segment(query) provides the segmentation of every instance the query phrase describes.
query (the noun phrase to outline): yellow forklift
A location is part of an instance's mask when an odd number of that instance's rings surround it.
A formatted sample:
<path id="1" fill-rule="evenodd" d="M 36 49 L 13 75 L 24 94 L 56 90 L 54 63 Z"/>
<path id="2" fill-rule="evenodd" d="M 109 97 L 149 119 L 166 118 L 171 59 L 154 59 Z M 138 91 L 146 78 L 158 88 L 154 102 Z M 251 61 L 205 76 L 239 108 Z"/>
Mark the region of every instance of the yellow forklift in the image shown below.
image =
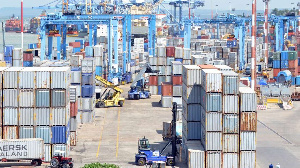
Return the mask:
<path id="1" fill-rule="evenodd" d="M 120 88 L 116 86 L 112 83 L 106 80 L 100 76 L 96 76 L 95 79 L 100 82 L 101 82 L 104 87 L 106 87 L 105 91 L 103 93 L 100 97 L 96 99 L 96 102 L 95 107 L 97 108 L 101 108 L 118 106 L 122 107 L 124 105 L 125 99 L 121 97 L 121 93 L 123 93 L 123 90 Z M 114 93 L 110 93 L 111 88 L 112 89 L 114 90 Z M 108 92 L 106 91 L 109 90 Z M 104 98 L 103 96 L 104 94 Z"/>

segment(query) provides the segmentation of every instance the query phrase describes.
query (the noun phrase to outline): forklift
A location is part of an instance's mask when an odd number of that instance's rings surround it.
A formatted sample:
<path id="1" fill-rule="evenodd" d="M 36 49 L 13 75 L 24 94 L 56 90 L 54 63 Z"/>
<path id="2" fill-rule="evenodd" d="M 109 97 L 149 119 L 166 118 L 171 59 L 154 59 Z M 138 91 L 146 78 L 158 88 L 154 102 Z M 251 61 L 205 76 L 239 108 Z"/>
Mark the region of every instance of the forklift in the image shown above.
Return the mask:
<path id="1" fill-rule="evenodd" d="M 173 166 L 175 165 L 175 158 L 177 154 L 177 149 L 176 145 L 178 141 L 177 142 L 176 129 L 176 121 L 177 103 L 175 102 L 174 101 L 172 111 L 173 115 L 172 126 L 172 137 L 166 145 L 161 151 L 158 150 L 152 151 L 150 147 L 149 141 L 144 135 L 144 138 L 138 140 L 138 152 L 135 156 L 135 162 L 138 166 L 151 165 L 153 166 L 151 167 L 163 168 L 164 165 Z M 163 153 L 167 148 L 170 145 L 172 145 L 172 150 L 171 154 L 163 155 Z"/>

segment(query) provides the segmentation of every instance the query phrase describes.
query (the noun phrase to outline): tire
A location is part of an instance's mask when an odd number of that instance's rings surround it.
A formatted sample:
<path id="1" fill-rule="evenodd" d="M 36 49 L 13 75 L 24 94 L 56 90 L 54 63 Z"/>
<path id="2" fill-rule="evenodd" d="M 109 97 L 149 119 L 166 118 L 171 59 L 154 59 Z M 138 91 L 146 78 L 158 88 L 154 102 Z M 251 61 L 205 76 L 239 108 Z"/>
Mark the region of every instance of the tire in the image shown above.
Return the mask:
<path id="1" fill-rule="evenodd" d="M 62 168 L 69 168 L 69 165 L 67 163 L 63 163 Z"/>
<path id="2" fill-rule="evenodd" d="M 100 108 L 105 108 L 105 103 L 104 102 L 100 102 L 99 105 Z"/>
<path id="3" fill-rule="evenodd" d="M 140 95 L 138 95 L 136 97 L 138 101 L 140 99 Z"/>
<path id="4" fill-rule="evenodd" d="M 144 166 L 145 164 L 145 159 L 143 158 L 139 158 L 138 161 L 138 165 L 140 166 Z"/>
<path id="5" fill-rule="evenodd" d="M 71 168 L 73 168 L 73 163 L 70 163 L 69 166 Z"/>
<path id="6" fill-rule="evenodd" d="M 174 161 L 175 160 L 171 158 L 167 160 L 167 165 L 170 166 L 174 166 L 175 165 Z"/>
<path id="7" fill-rule="evenodd" d="M 55 158 L 52 158 L 50 162 L 51 167 L 55 167 L 54 168 L 58 166 L 59 165 L 59 161 Z"/>
<path id="8" fill-rule="evenodd" d="M 123 107 L 124 102 L 122 101 L 119 102 L 120 107 Z"/>
<path id="9" fill-rule="evenodd" d="M 100 108 L 100 102 L 97 102 L 95 106 L 96 108 Z"/>
<path id="10" fill-rule="evenodd" d="M 37 166 L 38 164 L 39 163 L 35 160 L 32 160 L 31 165 L 33 166 Z"/>

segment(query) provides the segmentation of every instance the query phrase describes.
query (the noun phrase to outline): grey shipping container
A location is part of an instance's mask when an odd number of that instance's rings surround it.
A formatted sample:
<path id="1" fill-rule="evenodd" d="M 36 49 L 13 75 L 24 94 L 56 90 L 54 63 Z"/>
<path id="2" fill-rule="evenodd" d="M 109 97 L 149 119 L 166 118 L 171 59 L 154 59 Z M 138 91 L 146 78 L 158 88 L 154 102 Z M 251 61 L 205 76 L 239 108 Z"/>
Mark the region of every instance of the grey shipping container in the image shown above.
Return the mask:
<path id="1" fill-rule="evenodd" d="M 77 118 L 75 117 L 71 117 L 70 120 L 70 131 L 76 131 L 77 127 Z"/>
<path id="2" fill-rule="evenodd" d="M 51 88 L 50 87 L 50 71 L 54 68 L 50 67 L 41 67 L 36 70 L 36 88 L 47 89 Z"/>
<path id="3" fill-rule="evenodd" d="M 172 75 L 182 75 L 182 63 L 178 61 L 172 61 Z"/>
<path id="4" fill-rule="evenodd" d="M 186 144 L 184 144 L 186 149 L 183 150 L 186 150 L 186 158 L 188 166 L 188 168 L 205 168 L 205 151 L 202 146 L 200 142 L 189 142 Z"/>
<path id="5" fill-rule="evenodd" d="M 91 123 L 93 120 L 93 111 L 82 111 L 81 116 L 81 123 L 83 124 L 87 123 Z"/>
<path id="6" fill-rule="evenodd" d="M 95 71 L 95 62 L 94 58 L 87 58 L 87 57 L 83 59 L 81 63 L 81 64 L 82 70 L 81 68 L 82 73 L 91 73 Z"/>
<path id="7" fill-rule="evenodd" d="M 254 91 L 249 87 L 239 87 L 240 99 L 240 111 L 245 112 L 253 112 L 257 110 L 257 96 L 255 91 Z"/>
<path id="8" fill-rule="evenodd" d="M 35 95 L 34 90 L 30 89 L 23 89 L 19 91 L 19 107 L 34 107 L 35 105 Z"/>
<path id="9" fill-rule="evenodd" d="M 161 96 L 161 101 L 162 107 L 167 108 L 173 107 L 172 106 L 172 97 L 170 96 Z"/>
<path id="10" fill-rule="evenodd" d="M 223 168 L 239 168 L 239 154 L 237 153 L 223 153 Z"/>
<path id="11" fill-rule="evenodd" d="M 185 136 L 187 140 L 200 140 L 201 136 L 201 123 L 199 122 L 188 122 L 183 116 L 182 121 L 182 128 L 183 136 Z"/>
<path id="12" fill-rule="evenodd" d="M 254 151 L 241 151 L 240 154 L 240 167 L 243 168 L 255 168 L 256 166 L 256 152 Z"/>
<path id="13" fill-rule="evenodd" d="M 40 126 L 45 126 L 50 125 L 50 108 L 36 108 L 35 111 L 35 125 Z"/>
<path id="14" fill-rule="evenodd" d="M 223 134 L 223 152 L 228 152 L 232 153 L 230 152 L 238 153 L 239 151 L 239 134 Z"/>
<path id="15" fill-rule="evenodd" d="M 231 94 L 237 95 L 239 92 L 239 78 L 238 74 L 232 71 L 226 71 L 221 73 L 223 73 L 223 93 L 224 95 Z"/>
<path id="16" fill-rule="evenodd" d="M 22 89 L 35 89 L 35 76 L 36 78 L 35 73 L 36 75 L 35 71 L 39 68 L 33 67 L 27 67 L 23 69 L 19 72 L 19 88 Z"/>
<path id="17" fill-rule="evenodd" d="M 57 67 L 51 70 L 51 89 L 65 89 L 69 87 L 70 85 L 70 68 L 68 67 Z"/>
<path id="18" fill-rule="evenodd" d="M 200 73 L 201 75 L 201 70 L 199 66 L 195 65 L 183 65 L 183 70 L 182 77 L 183 83 L 187 85 L 187 86 L 200 85 L 201 83 L 201 78 Z"/>
<path id="19" fill-rule="evenodd" d="M 52 158 L 51 151 L 51 145 L 49 144 L 44 144 L 44 162 L 50 162 Z"/>
<path id="20" fill-rule="evenodd" d="M 173 96 L 176 96 L 181 97 L 182 95 L 182 86 L 180 85 L 174 85 L 173 88 Z"/>
<path id="21" fill-rule="evenodd" d="M 94 98 L 81 98 L 81 110 L 85 110 L 89 111 L 94 109 Z"/>
<path id="22" fill-rule="evenodd" d="M 19 138 L 21 139 L 34 138 L 34 127 L 32 126 L 20 126 L 19 129 Z"/>
<path id="23" fill-rule="evenodd" d="M 16 89 L 3 89 L 3 107 L 18 107 L 18 90 Z"/>
<path id="24" fill-rule="evenodd" d="M 226 114 L 224 115 L 223 124 L 223 132 L 226 133 L 239 133 L 239 116 L 235 114 Z"/>
<path id="25" fill-rule="evenodd" d="M 66 106 L 66 102 L 68 101 L 67 96 L 66 90 L 64 89 L 54 89 L 52 90 L 51 91 L 51 106 L 54 107 L 62 107 Z"/>
<path id="26" fill-rule="evenodd" d="M 222 152 L 218 151 L 207 151 L 206 156 L 206 167 L 209 168 L 222 168 Z"/>
<path id="27" fill-rule="evenodd" d="M 256 132 L 241 132 L 240 135 L 240 150 L 247 151 L 255 151 L 256 149 Z"/>
<path id="28" fill-rule="evenodd" d="M 216 151 L 221 151 L 223 149 L 222 144 L 222 132 L 209 132 L 205 131 L 205 129 L 202 125 L 201 132 L 201 142 L 203 145 L 205 150 Z"/>
<path id="29" fill-rule="evenodd" d="M 37 126 L 35 132 L 35 136 L 36 138 L 40 138 L 44 140 L 44 143 L 51 143 L 51 127 L 47 126 Z"/>
<path id="30" fill-rule="evenodd" d="M 52 116 L 51 125 L 61 125 L 59 126 L 63 125 L 67 125 L 69 121 L 70 115 L 70 109 L 69 107 L 71 106 L 67 105 L 69 106 L 63 107 L 52 108 L 51 112 Z"/>
<path id="31" fill-rule="evenodd" d="M 205 131 L 222 131 L 222 113 L 220 112 L 205 112 L 205 110 L 201 107 L 200 113 L 201 117 L 201 122 L 204 127 Z"/>
<path id="32" fill-rule="evenodd" d="M 34 124 L 34 108 L 19 108 L 19 125 L 22 126 L 33 126 Z"/>
<path id="33" fill-rule="evenodd" d="M 183 83 L 182 88 L 182 96 L 184 101 L 189 104 L 193 103 L 196 104 L 200 104 L 201 102 L 202 101 L 200 96 L 199 96 L 201 92 L 201 87 L 200 85 L 188 86 L 187 85 Z"/>
<path id="34" fill-rule="evenodd" d="M 201 84 L 205 91 L 208 92 L 222 92 L 222 75 L 221 71 L 220 71 L 216 69 L 202 69 L 201 72 Z"/>
<path id="35" fill-rule="evenodd" d="M 165 71 L 166 75 L 170 76 L 172 74 L 172 70 L 171 66 L 165 66 Z"/>
<path id="36" fill-rule="evenodd" d="M 36 92 L 36 107 L 50 107 L 50 93 L 49 89 L 37 89 Z"/>
<path id="37" fill-rule="evenodd" d="M 201 104 L 202 106 L 206 112 L 221 112 L 223 108 L 222 107 L 222 94 L 220 93 L 206 93 L 202 87 L 201 90 L 201 96 L 200 94 Z"/>
<path id="38" fill-rule="evenodd" d="M 223 110 L 225 114 L 238 114 L 239 112 L 239 97 L 234 95 L 223 95 Z"/>
<path id="39" fill-rule="evenodd" d="M 80 84 L 81 82 L 81 71 L 71 71 L 71 83 L 75 83 Z"/>
<path id="40" fill-rule="evenodd" d="M 7 126 L 14 125 L 14 126 L 18 125 L 18 108 L 3 108 L 3 125 Z"/>

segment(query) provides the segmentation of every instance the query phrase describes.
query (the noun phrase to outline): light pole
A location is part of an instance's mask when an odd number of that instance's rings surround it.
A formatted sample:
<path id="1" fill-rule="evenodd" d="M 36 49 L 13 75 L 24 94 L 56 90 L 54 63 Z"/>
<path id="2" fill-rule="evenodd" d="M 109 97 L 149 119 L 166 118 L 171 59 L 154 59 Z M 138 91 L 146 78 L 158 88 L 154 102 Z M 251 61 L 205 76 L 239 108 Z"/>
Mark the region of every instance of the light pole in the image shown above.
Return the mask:
<path id="1" fill-rule="evenodd" d="M 268 65 L 268 4 L 270 0 L 263 0 L 263 1 L 265 4 L 265 11 L 264 15 L 265 19 L 264 31 L 265 37 L 265 69 L 267 69 Z"/>
<path id="2" fill-rule="evenodd" d="M 251 87 L 255 92 L 256 86 L 256 0 L 252 0 L 252 29 L 251 33 L 252 35 L 251 56 Z"/>
<path id="3" fill-rule="evenodd" d="M 217 10 L 218 5 L 214 5 L 216 6 L 216 16 L 218 16 L 218 10 L 217 12 L 218 8 Z"/>

